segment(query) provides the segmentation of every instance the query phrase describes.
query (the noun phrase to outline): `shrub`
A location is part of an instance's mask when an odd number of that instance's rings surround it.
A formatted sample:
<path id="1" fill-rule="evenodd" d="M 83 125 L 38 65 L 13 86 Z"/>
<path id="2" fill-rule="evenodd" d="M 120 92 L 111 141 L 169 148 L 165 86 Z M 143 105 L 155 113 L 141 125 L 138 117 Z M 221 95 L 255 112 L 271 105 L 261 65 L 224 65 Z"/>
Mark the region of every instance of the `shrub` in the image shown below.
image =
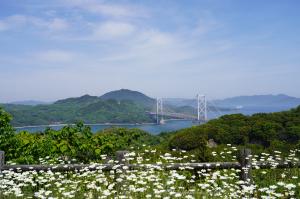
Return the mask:
<path id="1" fill-rule="evenodd" d="M 171 138 L 169 142 L 169 146 L 172 150 L 173 148 L 178 149 L 187 150 L 187 151 L 199 148 L 205 148 L 207 145 L 207 139 L 205 135 L 197 128 L 195 127 L 191 127 L 193 128 L 181 130 L 173 136 Z"/>
<path id="2" fill-rule="evenodd" d="M 10 124 L 11 119 L 12 119 L 11 115 L 6 112 L 0 107 L 0 150 L 4 150 L 8 149 L 12 146 L 14 145 L 14 140 L 13 142 L 14 137 L 14 133 L 15 133 L 13 128 Z"/>

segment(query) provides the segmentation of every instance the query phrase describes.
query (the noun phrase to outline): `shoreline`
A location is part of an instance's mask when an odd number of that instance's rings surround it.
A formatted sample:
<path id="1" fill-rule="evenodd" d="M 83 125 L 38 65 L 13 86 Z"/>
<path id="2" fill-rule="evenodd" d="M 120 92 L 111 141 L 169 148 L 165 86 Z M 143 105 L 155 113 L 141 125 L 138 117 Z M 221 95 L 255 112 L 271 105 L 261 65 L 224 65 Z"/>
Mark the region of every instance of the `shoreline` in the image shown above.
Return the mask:
<path id="1" fill-rule="evenodd" d="M 131 126 L 148 125 L 154 125 L 158 124 L 153 122 L 151 123 L 87 123 L 83 125 L 90 126 L 124 126 L 122 125 Z M 16 126 L 12 127 L 16 129 L 28 128 L 45 127 L 59 127 L 68 126 L 68 125 L 72 126 L 77 125 L 73 123 L 71 124 L 54 124 L 36 125 L 20 126 L 14 127 Z M 164 120 L 167 121 L 187 121 L 190 119 L 167 119 L 169 120 Z M 159 125 L 161 125 L 160 123 Z"/>

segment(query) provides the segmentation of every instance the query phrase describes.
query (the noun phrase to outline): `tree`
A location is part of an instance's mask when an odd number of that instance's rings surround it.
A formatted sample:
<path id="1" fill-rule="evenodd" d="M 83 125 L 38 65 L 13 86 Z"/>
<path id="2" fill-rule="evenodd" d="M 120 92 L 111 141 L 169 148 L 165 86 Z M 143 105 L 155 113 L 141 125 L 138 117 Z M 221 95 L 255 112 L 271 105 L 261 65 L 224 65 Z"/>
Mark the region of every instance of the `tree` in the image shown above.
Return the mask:
<path id="1" fill-rule="evenodd" d="M 14 130 L 10 123 L 11 119 L 12 119 L 11 115 L 6 112 L 0 107 L 0 150 L 6 150 L 10 147 L 11 147 L 13 136 L 14 138 Z"/>
<path id="2" fill-rule="evenodd" d="M 181 130 L 172 137 L 169 142 L 169 146 L 172 150 L 173 149 L 192 150 L 198 148 L 206 147 L 207 145 L 207 139 L 203 132 L 198 129 L 200 128 L 195 127 L 191 127 L 193 128 L 185 129 Z"/>
<path id="3" fill-rule="evenodd" d="M 300 125 L 296 125 L 298 126 L 292 126 L 287 128 L 287 130 L 285 140 L 291 143 L 295 143 L 294 144 L 298 142 L 300 139 Z"/>

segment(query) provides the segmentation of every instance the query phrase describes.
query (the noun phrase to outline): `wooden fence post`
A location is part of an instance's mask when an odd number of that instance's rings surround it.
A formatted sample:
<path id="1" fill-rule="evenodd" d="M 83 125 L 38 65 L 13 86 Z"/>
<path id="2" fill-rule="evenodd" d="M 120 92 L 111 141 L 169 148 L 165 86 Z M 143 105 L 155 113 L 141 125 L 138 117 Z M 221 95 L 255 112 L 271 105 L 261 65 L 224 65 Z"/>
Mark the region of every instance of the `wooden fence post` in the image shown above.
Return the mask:
<path id="1" fill-rule="evenodd" d="M 245 181 L 247 184 L 251 184 L 252 180 L 251 169 L 252 171 L 251 158 L 251 150 L 249 149 L 241 149 L 240 151 L 239 158 L 239 162 L 241 166 L 240 180 Z"/>
<path id="2" fill-rule="evenodd" d="M 120 164 L 125 164 L 126 162 L 126 160 L 125 155 L 130 152 L 126 151 L 116 151 L 116 159 L 119 163 Z"/>
<path id="3" fill-rule="evenodd" d="M 3 165 L 4 167 L 5 161 L 5 155 L 4 151 L 0 151 L 0 172 L 1 172 Z"/>

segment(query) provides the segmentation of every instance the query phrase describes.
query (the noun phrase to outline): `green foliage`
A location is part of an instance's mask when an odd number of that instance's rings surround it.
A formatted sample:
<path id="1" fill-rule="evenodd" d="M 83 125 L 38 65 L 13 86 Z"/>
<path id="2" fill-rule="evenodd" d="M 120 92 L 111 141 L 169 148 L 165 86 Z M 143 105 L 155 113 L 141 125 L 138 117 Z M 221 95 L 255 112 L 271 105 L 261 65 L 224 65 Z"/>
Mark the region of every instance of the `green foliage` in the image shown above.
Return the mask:
<path id="1" fill-rule="evenodd" d="M 11 125 L 10 124 L 11 119 L 12 119 L 11 115 L 7 113 L 0 107 L 0 150 L 3 150 L 9 148 L 10 145 L 13 144 L 14 135 L 14 131 Z"/>
<path id="2" fill-rule="evenodd" d="M 186 150 L 189 154 L 193 154 L 198 161 L 207 161 L 211 160 L 211 150 L 207 146 L 207 139 L 213 139 L 219 146 L 215 150 L 223 149 L 226 144 L 231 144 L 239 146 L 245 146 L 252 149 L 253 154 L 264 152 L 272 153 L 276 149 L 287 153 L 290 149 L 300 147 L 300 106 L 298 108 L 283 112 L 266 114 L 256 114 L 252 116 L 245 116 L 240 114 L 228 115 L 222 117 L 218 119 L 212 120 L 205 124 L 184 129 L 171 133 L 163 133 L 157 136 L 151 135 L 139 129 L 114 128 L 106 129 L 95 134 L 92 133 L 90 127 L 86 126 L 80 121 L 74 126 L 66 126 L 59 130 L 53 130 L 49 128 L 43 132 L 35 133 L 23 132 L 15 133 L 10 123 L 12 117 L 2 109 L 0 109 L 0 150 L 4 150 L 6 154 L 7 160 L 14 160 L 19 163 L 37 163 L 39 158 L 49 156 L 54 158 L 60 156 L 66 160 L 75 159 L 82 162 L 87 162 L 100 159 L 100 154 L 107 154 L 111 156 L 118 150 L 139 150 L 145 145 L 152 145 L 159 151 L 167 153 L 172 149 Z M 92 109 L 101 109 L 101 104 L 90 103 Z M 107 107 L 111 103 L 118 103 L 113 100 L 108 100 Z M 71 100 L 63 103 L 74 103 Z M 79 103 L 86 103 L 84 99 Z M 116 108 L 113 105 L 111 109 Z M 125 102 L 129 104 L 133 102 Z"/>
<path id="3" fill-rule="evenodd" d="M 205 135 L 199 131 L 200 129 L 196 127 L 193 127 L 188 129 L 184 129 L 177 133 L 173 135 L 170 139 L 169 144 L 169 148 L 172 149 L 192 151 L 198 161 L 208 161 L 209 157 L 207 150 L 208 150 L 207 145 L 207 139 Z"/>
<path id="4" fill-rule="evenodd" d="M 144 94 L 139 92 L 126 89 L 119 89 L 121 90 L 112 91 L 105 94 L 100 97 L 101 99 L 105 100 L 109 100 L 111 99 L 119 101 L 128 100 L 129 102 L 129 100 L 135 103 L 145 107 L 152 108 L 155 103 L 155 99 L 149 97 Z"/>
<path id="5" fill-rule="evenodd" d="M 169 142 L 169 146 L 171 149 L 175 148 L 173 149 L 191 150 L 202 147 L 206 147 L 207 143 L 207 139 L 206 139 L 204 134 L 199 131 L 202 130 L 196 127 L 192 127 L 188 129 L 184 129 L 180 131 L 173 136 L 171 138 Z"/>
<path id="6" fill-rule="evenodd" d="M 144 106 L 128 100 L 123 100 L 119 101 L 115 100 L 103 100 L 97 97 L 86 95 L 78 98 L 70 98 L 58 101 L 53 104 L 32 106 L 21 105 L 5 104 L 3 106 L 6 111 L 13 115 L 12 125 L 16 126 L 49 124 L 54 123 L 74 123 L 77 121 L 82 121 L 85 123 L 104 123 L 108 122 L 119 123 L 131 123 L 152 122 L 153 118 L 145 112 L 150 109 Z"/>
<path id="7" fill-rule="evenodd" d="M 255 114 L 251 116 L 245 116 L 241 114 L 226 115 L 202 125 L 181 130 L 175 133 L 174 139 L 171 139 L 170 144 L 178 146 L 182 144 L 183 147 L 190 147 L 192 148 L 201 135 L 206 136 L 210 139 L 212 139 L 219 144 L 229 144 L 227 143 L 238 145 L 259 145 L 265 148 L 270 147 L 274 149 L 278 145 L 279 148 L 283 148 L 283 145 L 293 145 L 293 148 L 300 141 L 300 106 L 289 111 L 274 113 L 265 113 Z"/>
<path id="8" fill-rule="evenodd" d="M 150 145 L 154 145 L 159 143 L 159 138 L 155 136 L 149 134 L 139 129 L 116 128 L 108 128 L 110 129 L 106 129 L 101 132 L 97 133 L 94 137 L 95 143 L 99 146 L 101 151 L 106 154 L 111 154 L 118 150 L 121 150 L 130 149 L 130 147 L 140 148 L 141 146 L 145 144 Z"/>
<path id="9" fill-rule="evenodd" d="M 39 159 L 49 156 L 53 158 L 58 157 L 62 157 L 66 160 L 76 159 L 81 162 L 88 162 L 101 159 L 100 154 L 106 154 L 113 155 L 118 150 L 129 150 L 133 147 L 140 147 L 145 144 L 150 145 L 159 144 L 159 138 L 138 129 L 114 128 L 110 129 L 106 129 L 96 134 L 92 134 L 90 127 L 85 126 L 81 121 L 74 126 L 66 126 L 59 130 L 53 130 L 49 128 L 43 132 L 37 133 L 31 133 L 24 131 L 11 135 L 12 142 L 1 149 L 6 153 L 7 160 L 12 160 L 15 162 L 28 164 L 37 163 Z"/>

